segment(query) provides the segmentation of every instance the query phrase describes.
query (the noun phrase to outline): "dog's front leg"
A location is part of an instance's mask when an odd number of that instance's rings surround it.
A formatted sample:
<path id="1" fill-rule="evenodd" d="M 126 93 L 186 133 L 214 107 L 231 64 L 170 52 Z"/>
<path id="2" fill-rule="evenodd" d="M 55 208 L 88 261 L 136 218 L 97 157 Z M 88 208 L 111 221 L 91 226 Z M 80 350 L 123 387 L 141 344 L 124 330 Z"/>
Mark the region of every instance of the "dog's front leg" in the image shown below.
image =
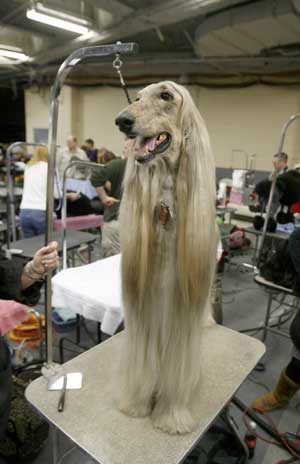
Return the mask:
<path id="1" fill-rule="evenodd" d="M 143 417 L 147 416 L 151 413 L 156 378 L 155 369 L 148 357 L 149 352 L 145 343 L 146 337 L 140 330 L 130 330 L 130 333 L 125 333 L 125 342 L 124 351 L 122 356 L 121 373 L 121 377 L 119 385 L 119 390 L 118 409 L 127 415 L 134 417 Z"/>

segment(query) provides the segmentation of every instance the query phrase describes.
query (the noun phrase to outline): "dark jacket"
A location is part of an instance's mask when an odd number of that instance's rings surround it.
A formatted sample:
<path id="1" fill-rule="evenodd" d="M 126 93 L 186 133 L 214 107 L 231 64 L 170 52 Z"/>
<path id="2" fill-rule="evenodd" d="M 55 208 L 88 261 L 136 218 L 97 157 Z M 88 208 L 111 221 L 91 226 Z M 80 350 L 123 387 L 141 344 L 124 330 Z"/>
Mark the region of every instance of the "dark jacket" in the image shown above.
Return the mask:
<path id="1" fill-rule="evenodd" d="M 289 206 L 300 201 L 300 173 L 295 170 L 290 170 L 278 176 L 276 181 L 276 185 L 278 193 L 278 197 L 279 203 L 283 206 Z M 267 202 L 270 192 L 272 182 L 268 179 L 264 179 L 257 184 L 255 188 L 255 191 L 260 198 Z"/>
<path id="2" fill-rule="evenodd" d="M 122 185 L 127 161 L 125 159 L 117 158 L 111 161 L 102 169 L 98 169 L 93 171 L 91 179 L 91 183 L 95 188 L 100 187 L 104 187 L 107 181 L 109 181 L 111 185 L 111 188 L 108 195 L 120 200 L 122 196 Z M 104 218 L 105 222 L 110 222 L 110 221 L 118 219 L 118 216 L 120 203 L 115 203 L 109 207 L 105 207 L 104 214 Z"/>
<path id="3" fill-rule="evenodd" d="M 0 254 L 0 299 L 15 300 L 28 305 L 33 305 L 37 303 L 39 299 L 41 283 L 36 283 L 24 290 L 21 287 L 21 277 L 24 265 L 24 261 L 17 258 L 11 260 L 7 260 L 2 256 Z M 9 413 L 11 390 L 11 375 L 10 354 L 6 343 L 3 337 L 0 336 L 0 437 L 5 429 Z"/>

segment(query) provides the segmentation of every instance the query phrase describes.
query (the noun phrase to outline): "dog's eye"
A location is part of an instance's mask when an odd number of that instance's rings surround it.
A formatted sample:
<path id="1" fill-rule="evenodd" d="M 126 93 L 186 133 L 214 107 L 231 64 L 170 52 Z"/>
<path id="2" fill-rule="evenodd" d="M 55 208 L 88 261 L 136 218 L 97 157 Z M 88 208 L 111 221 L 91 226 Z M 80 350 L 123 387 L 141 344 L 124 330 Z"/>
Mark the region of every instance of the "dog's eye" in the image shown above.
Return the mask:
<path id="1" fill-rule="evenodd" d="M 140 101 L 140 97 L 138 97 L 135 99 L 135 103 L 136 102 Z"/>
<path id="2" fill-rule="evenodd" d="M 173 100 L 173 95 L 170 93 L 165 91 L 160 94 L 160 98 L 165 101 L 169 101 Z"/>

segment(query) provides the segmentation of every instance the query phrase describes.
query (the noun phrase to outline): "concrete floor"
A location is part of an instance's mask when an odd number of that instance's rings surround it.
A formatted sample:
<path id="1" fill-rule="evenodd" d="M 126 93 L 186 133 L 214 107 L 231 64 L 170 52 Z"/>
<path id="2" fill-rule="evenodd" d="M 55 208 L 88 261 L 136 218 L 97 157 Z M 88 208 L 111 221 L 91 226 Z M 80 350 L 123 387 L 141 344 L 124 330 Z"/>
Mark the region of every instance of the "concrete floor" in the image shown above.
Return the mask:
<path id="1" fill-rule="evenodd" d="M 224 325 L 237 330 L 260 326 L 263 320 L 267 302 L 267 295 L 262 288 L 255 284 L 252 273 L 234 265 L 226 269 L 223 281 L 223 301 Z M 266 368 L 264 372 L 253 372 L 237 392 L 237 396 L 245 403 L 249 405 L 255 397 L 274 387 L 282 369 L 289 362 L 291 351 L 291 344 L 290 340 L 277 335 L 269 334 L 266 341 L 267 351 L 263 359 Z M 289 406 L 283 410 L 272 414 L 272 418 L 276 421 L 278 428 L 283 432 L 291 432 L 295 434 L 300 422 L 299 411 L 296 407 L 300 402 L 300 396 L 294 398 Z M 274 446 L 269 446 L 259 440 L 257 444 L 254 460 L 250 461 L 254 464 L 275 464 L 281 459 L 287 459 L 291 456 Z M 95 462 L 76 449 L 72 449 L 73 445 L 63 435 L 60 439 L 60 456 L 71 450 L 62 462 L 64 464 L 91 464 Z M 33 464 L 52 464 L 50 448 L 50 444 L 47 444 L 42 452 Z M 240 411 L 233 405 L 231 411 L 242 437 L 246 434 Z M 236 262 L 250 261 L 250 256 L 234 258 Z M 89 329 L 95 332 L 96 328 L 95 324 L 89 323 Z M 283 328 L 287 331 L 289 323 Z M 165 464 L 163 460 L 157 464 Z M 74 355 L 69 352 L 69 357 Z M 259 333 L 254 336 L 260 337 Z"/>

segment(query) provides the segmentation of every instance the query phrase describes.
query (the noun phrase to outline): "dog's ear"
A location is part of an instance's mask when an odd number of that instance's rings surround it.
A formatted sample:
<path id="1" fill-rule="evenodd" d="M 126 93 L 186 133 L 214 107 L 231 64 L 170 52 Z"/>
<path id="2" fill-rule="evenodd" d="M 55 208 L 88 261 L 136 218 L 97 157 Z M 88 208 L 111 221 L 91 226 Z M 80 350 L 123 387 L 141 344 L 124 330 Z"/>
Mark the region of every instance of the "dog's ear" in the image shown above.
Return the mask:
<path id="1" fill-rule="evenodd" d="M 207 299 L 216 267 L 216 252 L 218 236 L 215 218 L 215 168 L 208 134 L 205 124 L 188 92 L 184 88 L 181 116 L 182 140 L 176 189 L 177 196 L 178 231 L 177 240 L 178 276 L 178 287 L 184 305 L 196 306 Z"/>

